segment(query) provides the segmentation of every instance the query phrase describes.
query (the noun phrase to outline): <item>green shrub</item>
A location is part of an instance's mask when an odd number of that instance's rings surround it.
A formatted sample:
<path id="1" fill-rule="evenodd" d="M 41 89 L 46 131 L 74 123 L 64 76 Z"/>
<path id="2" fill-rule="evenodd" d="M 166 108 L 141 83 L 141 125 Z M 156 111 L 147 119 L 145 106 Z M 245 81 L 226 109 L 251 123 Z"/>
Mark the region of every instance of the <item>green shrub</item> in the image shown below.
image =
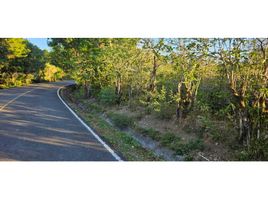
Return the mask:
<path id="1" fill-rule="evenodd" d="M 200 111 L 205 112 L 207 112 L 215 115 L 219 117 L 225 117 L 231 113 L 230 106 L 229 108 L 231 98 L 230 93 L 227 88 L 228 88 L 225 81 L 221 80 L 220 77 L 215 77 L 205 81 L 201 86 L 198 93 L 197 100 L 196 104 Z"/>
<path id="2" fill-rule="evenodd" d="M 163 119 L 171 119 L 174 114 L 175 114 L 175 110 L 176 106 L 174 106 L 174 102 L 172 98 L 171 97 L 172 91 L 167 92 L 165 86 L 162 86 L 161 90 L 159 91 L 155 91 L 154 93 L 150 93 L 149 95 L 150 99 L 150 102 L 142 102 L 147 106 L 146 109 L 146 113 L 151 114 L 152 111 L 155 111 L 154 112 L 158 118 Z"/>
<path id="3" fill-rule="evenodd" d="M 25 81 L 24 81 L 26 85 L 27 85 L 31 84 L 34 78 L 34 75 L 32 74 L 26 74 L 25 79 Z"/>
<path id="4" fill-rule="evenodd" d="M 25 78 L 25 74 L 21 73 L 17 73 L 17 72 L 13 74 L 12 73 L 12 78 L 13 80 L 12 81 L 15 87 L 16 86 L 22 86 L 24 83 Z"/>
<path id="5" fill-rule="evenodd" d="M 104 87 L 106 88 L 102 88 L 98 96 L 98 98 L 99 102 L 105 105 L 112 105 L 116 104 L 117 97 L 113 88 L 111 87 Z"/>
<path id="6" fill-rule="evenodd" d="M 115 125 L 116 126 L 122 129 L 125 128 L 130 127 L 134 125 L 134 120 L 130 117 L 120 114 L 114 113 L 108 113 L 108 116 L 112 121 Z"/>
<path id="7" fill-rule="evenodd" d="M 160 106 L 160 110 L 157 112 L 156 113 L 157 117 L 161 119 L 171 119 L 175 112 L 175 108 L 174 106 L 167 103 L 161 103 Z"/>
<path id="8" fill-rule="evenodd" d="M 39 77 L 44 80 L 50 82 L 54 82 L 58 80 L 61 80 L 64 76 L 65 75 L 62 69 L 58 67 L 48 63 L 46 63 L 44 69 L 39 71 Z"/>
<path id="9" fill-rule="evenodd" d="M 261 138 L 259 139 L 255 139 L 251 141 L 250 146 L 246 149 L 240 152 L 239 152 L 238 156 L 237 156 L 239 160 L 248 161 L 246 160 L 259 161 L 257 160 L 261 161 L 268 160 L 268 138 Z"/>
<path id="10" fill-rule="evenodd" d="M 2 86 L 3 88 L 8 87 L 6 88 L 10 87 L 19 86 L 28 85 L 32 82 L 34 78 L 33 74 L 25 74 L 23 73 L 15 72 L 13 73 L 4 73 L 3 72 L 2 77 L 4 80 Z"/>
<path id="11" fill-rule="evenodd" d="M 182 140 L 173 133 L 167 133 L 163 135 L 161 139 L 161 141 L 160 141 L 163 146 L 170 146 L 172 143 L 177 142 Z"/>
<path id="12" fill-rule="evenodd" d="M 76 99 L 80 99 L 84 98 L 84 91 L 82 87 L 80 87 L 82 86 L 78 87 L 74 90 L 73 94 Z"/>
<path id="13" fill-rule="evenodd" d="M 222 130 L 220 129 L 219 124 L 215 124 L 217 123 L 208 118 L 210 117 L 202 116 L 198 116 L 198 120 L 200 124 L 200 131 L 203 133 L 201 134 L 205 133 L 211 137 L 213 141 L 218 142 L 224 141 L 225 139 L 223 133 L 222 135 Z"/>
<path id="14" fill-rule="evenodd" d="M 192 140 L 188 143 L 186 145 L 187 147 L 190 151 L 195 150 L 202 150 L 204 149 L 204 145 L 203 140 L 199 139 L 195 139 L 197 140 Z"/>
<path id="15" fill-rule="evenodd" d="M 172 148 L 176 153 L 177 154 L 182 155 L 186 155 L 192 152 L 193 151 L 199 150 L 203 150 L 204 149 L 204 145 L 202 140 L 198 139 L 196 140 L 192 140 L 185 144 L 181 143 L 176 143 L 178 144 L 171 146 L 174 148 Z"/>

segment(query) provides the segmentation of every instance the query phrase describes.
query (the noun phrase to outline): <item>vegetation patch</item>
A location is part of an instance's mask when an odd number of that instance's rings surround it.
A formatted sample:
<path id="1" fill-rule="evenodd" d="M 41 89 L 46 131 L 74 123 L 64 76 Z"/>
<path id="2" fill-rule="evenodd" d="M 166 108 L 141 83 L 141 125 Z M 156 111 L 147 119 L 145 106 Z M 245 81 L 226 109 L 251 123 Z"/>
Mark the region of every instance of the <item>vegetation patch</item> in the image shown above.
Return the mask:
<path id="1" fill-rule="evenodd" d="M 112 105 L 116 104 L 117 97 L 115 93 L 115 90 L 111 87 L 104 87 L 106 88 L 102 88 L 98 96 L 98 99 L 101 104 L 108 105 Z"/>
<path id="2" fill-rule="evenodd" d="M 130 127 L 135 129 L 138 125 L 150 130 L 140 131 L 162 144 L 168 146 L 178 152 L 190 154 L 198 150 L 202 150 L 202 142 L 205 146 L 204 151 L 217 159 L 240 160 L 268 160 L 267 156 L 266 140 L 268 136 L 268 65 L 267 60 L 268 38 L 51 38 L 47 41 L 52 51 L 43 51 L 25 39 L 19 38 L 0 38 L 0 88 L 4 88 L 25 85 L 35 82 L 60 80 L 65 75 L 61 69 L 66 69 L 66 76 L 76 81 L 77 87 L 74 92 L 74 99 L 83 106 L 84 112 L 101 113 L 108 116 L 116 126 L 122 129 Z M 128 107 L 123 113 L 122 106 Z M 235 152 L 238 156 L 232 157 Z"/>
<path id="3" fill-rule="evenodd" d="M 72 96 L 70 94 L 66 95 L 66 90 L 65 88 L 63 95 L 67 101 L 70 106 L 96 131 L 109 145 L 125 159 L 131 161 L 153 161 L 162 160 L 161 158 L 156 156 L 150 151 L 142 147 L 139 143 L 126 133 L 115 128 L 108 123 L 97 114 L 96 110 L 92 110 L 90 109 L 86 110 L 79 107 L 79 105 L 69 100 L 71 99 L 66 97 Z M 86 104 L 89 105 L 91 104 Z"/>
<path id="4" fill-rule="evenodd" d="M 61 68 L 51 64 L 50 62 L 52 61 L 48 55 L 48 51 L 42 50 L 38 47 L 33 44 L 26 39 L 20 38 L 0 38 L 0 89 L 3 88 L 18 87 L 31 84 L 32 83 L 46 82 L 50 82 L 60 80 L 66 75 Z"/>
<path id="5" fill-rule="evenodd" d="M 136 131 L 144 136 L 146 136 L 152 138 L 153 140 L 160 141 L 161 137 L 161 133 L 160 132 L 155 130 L 152 128 L 150 128 L 148 129 L 136 126 L 135 129 Z"/>
<path id="6" fill-rule="evenodd" d="M 112 121 L 115 125 L 121 129 L 128 128 L 128 127 L 132 127 L 134 125 L 134 121 L 133 118 L 132 118 L 128 116 L 116 113 L 110 112 L 107 113 L 108 116 Z"/>

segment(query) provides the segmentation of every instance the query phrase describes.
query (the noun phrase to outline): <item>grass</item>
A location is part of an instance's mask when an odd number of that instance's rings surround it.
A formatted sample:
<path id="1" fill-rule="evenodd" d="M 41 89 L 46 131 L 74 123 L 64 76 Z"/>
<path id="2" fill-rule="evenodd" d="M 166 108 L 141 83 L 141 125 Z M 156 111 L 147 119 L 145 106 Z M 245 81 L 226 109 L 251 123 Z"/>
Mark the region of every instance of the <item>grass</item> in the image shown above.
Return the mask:
<path id="1" fill-rule="evenodd" d="M 107 114 L 108 116 L 112 121 L 115 125 L 116 126 L 120 128 L 121 129 L 127 128 L 128 127 L 132 127 L 134 125 L 134 121 L 133 118 L 120 114 L 115 113 L 111 112 L 108 112 Z"/>
<path id="2" fill-rule="evenodd" d="M 180 137 L 173 133 L 169 132 L 164 134 L 151 128 L 149 129 L 147 129 L 139 127 L 135 127 L 135 130 L 139 133 L 145 136 L 147 136 L 158 142 L 163 146 L 175 151 L 176 154 L 180 155 L 184 155 L 188 159 L 191 154 L 195 151 L 204 149 L 204 144 L 202 139 L 191 140 L 187 143 L 184 143 Z"/>
<path id="3" fill-rule="evenodd" d="M 195 139 L 197 140 L 192 140 L 185 144 L 181 143 L 179 143 L 175 145 L 171 146 L 171 147 L 177 154 L 182 155 L 190 155 L 195 151 L 199 150 L 203 150 L 204 148 L 204 144 L 202 140 L 200 139 Z"/>
<path id="4" fill-rule="evenodd" d="M 71 107 L 85 120 L 85 122 L 89 124 L 98 134 L 101 137 L 117 152 L 122 155 L 123 159 L 131 161 L 158 161 L 163 159 L 156 156 L 150 151 L 144 148 L 135 140 L 130 136 L 122 131 L 120 131 L 113 127 L 98 115 L 96 111 L 102 110 L 91 104 L 86 105 L 90 105 L 87 110 L 79 108 L 77 105 L 71 102 L 68 102 Z M 123 123 L 121 118 L 116 115 L 113 115 L 115 120 L 119 121 L 119 124 L 124 125 L 130 121 L 124 122 Z"/>
<path id="5" fill-rule="evenodd" d="M 155 130 L 151 128 L 147 129 L 141 127 L 137 127 L 136 125 L 135 129 L 136 131 L 144 136 L 147 136 L 153 139 L 153 140 L 160 141 L 161 137 L 161 133 L 160 132 Z"/>
<path id="6" fill-rule="evenodd" d="M 161 137 L 160 142 L 163 146 L 168 146 L 173 143 L 176 143 L 181 142 L 181 138 L 172 133 L 167 133 L 165 134 Z"/>
<path id="7" fill-rule="evenodd" d="M 84 103 L 91 112 L 97 113 L 101 113 L 105 111 L 105 109 L 97 104 L 95 103 L 87 103 L 85 100 Z"/>

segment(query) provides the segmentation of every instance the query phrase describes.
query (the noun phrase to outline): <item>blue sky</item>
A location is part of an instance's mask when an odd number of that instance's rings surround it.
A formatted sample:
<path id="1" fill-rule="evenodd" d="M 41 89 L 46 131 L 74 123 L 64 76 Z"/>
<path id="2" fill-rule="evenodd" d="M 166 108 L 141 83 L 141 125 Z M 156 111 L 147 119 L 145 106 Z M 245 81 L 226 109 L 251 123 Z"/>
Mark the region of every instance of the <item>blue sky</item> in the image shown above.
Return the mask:
<path id="1" fill-rule="evenodd" d="M 27 38 L 27 40 L 28 40 L 35 45 L 39 47 L 39 48 L 43 50 L 45 49 L 49 50 L 49 48 L 47 44 L 47 38 Z"/>

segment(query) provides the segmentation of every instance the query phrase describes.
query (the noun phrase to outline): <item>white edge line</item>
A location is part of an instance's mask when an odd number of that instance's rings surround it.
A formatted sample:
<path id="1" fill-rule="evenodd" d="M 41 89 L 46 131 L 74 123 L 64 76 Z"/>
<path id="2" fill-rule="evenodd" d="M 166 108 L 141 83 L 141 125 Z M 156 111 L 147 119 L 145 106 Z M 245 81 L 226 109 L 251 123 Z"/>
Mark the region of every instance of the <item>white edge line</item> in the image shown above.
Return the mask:
<path id="1" fill-rule="evenodd" d="M 61 97 L 59 93 L 60 93 L 60 90 L 65 86 L 58 88 L 57 93 L 58 96 L 61 101 L 69 110 L 79 121 L 97 140 L 106 148 L 106 150 L 110 152 L 114 158 L 118 161 L 123 161 L 107 144 L 88 126 L 70 107 L 69 107 Z"/>

